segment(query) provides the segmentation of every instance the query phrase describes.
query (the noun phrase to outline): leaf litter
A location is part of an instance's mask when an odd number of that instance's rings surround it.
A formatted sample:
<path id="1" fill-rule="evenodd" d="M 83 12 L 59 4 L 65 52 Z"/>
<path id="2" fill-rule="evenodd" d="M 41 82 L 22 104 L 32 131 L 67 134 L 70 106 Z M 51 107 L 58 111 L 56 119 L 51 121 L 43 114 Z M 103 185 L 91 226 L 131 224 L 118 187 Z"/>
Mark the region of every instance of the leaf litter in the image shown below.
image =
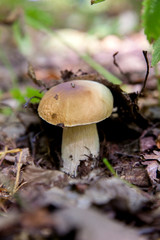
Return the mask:
<path id="1" fill-rule="evenodd" d="M 97 81 L 109 87 L 114 97 L 114 110 L 111 117 L 98 124 L 101 146 L 100 156 L 96 163 L 95 169 L 87 168 L 82 163 L 79 167 L 79 175 L 75 180 L 59 170 L 61 164 L 60 151 L 61 137 L 62 131 L 60 127 L 51 126 L 38 118 L 37 113 L 37 105 L 29 101 L 16 117 L 16 124 L 14 119 L 10 119 L 8 123 L 9 129 L 2 125 L 0 139 L 1 168 L 0 181 L 0 239 L 28 239 L 75 239 L 79 240 L 96 239 L 158 239 L 160 235 L 160 214 L 159 161 L 159 119 L 152 114 L 152 118 L 146 117 L 146 105 L 143 110 L 143 100 L 139 109 L 139 101 L 146 99 L 145 91 L 142 97 L 137 92 L 126 93 L 118 86 L 110 83 L 97 74 L 84 72 L 80 70 L 75 73 L 70 70 L 61 70 L 61 78 L 51 81 L 42 81 L 37 79 L 33 67 L 29 65 L 30 77 L 40 90 L 44 91 L 52 86 L 62 82 L 74 79 L 85 79 Z M 103 162 L 103 157 L 108 160 L 116 173 L 116 178 Z M 11 131 L 16 133 L 13 138 Z"/>

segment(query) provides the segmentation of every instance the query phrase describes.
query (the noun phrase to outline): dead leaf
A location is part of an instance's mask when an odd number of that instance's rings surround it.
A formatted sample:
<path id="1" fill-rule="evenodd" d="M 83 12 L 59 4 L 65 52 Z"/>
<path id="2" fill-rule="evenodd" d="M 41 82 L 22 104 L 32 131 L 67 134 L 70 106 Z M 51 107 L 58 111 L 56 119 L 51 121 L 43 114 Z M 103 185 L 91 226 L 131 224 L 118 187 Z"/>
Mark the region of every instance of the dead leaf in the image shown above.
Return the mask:
<path id="1" fill-rule="evenodd" d="M 72 230 L 76 229 L 76 235 L 75 240 L 90 240 L 88 239 L 97 240 L 104 240 L 108 239 L 117 240 L 115 239 L 122 240 L 144 240 L 147 238 L 140 236 L 139 237 L 138 230 L 125 225 L 119 222 L 109 219 L 106 215 L 102 214 L 101 215 L 98 211 L 91 209 L 90 210 L 75 208 L 70 208 L 63 210 L 59 211 L 53 215 L 54 217 L 55 227 L 57 231 L 60 236 L 63 236 Z"/>
<path id="2" fill-rule="evenodd" d="M 1 237 L 1 231 L 5 231 L 7 233 L 6 229 L 9 228 L 14 225 L 18 223 L 19 219 L 19 213 L 17 212 L 11 212 L 13 213 L 9 213 L 6 218 L 6 216 L 0 216 L 0 239 Z"/>
<path id="3" fill-rule="evenodd" d="M 157 148 L 160 149 L 160 134 L 159 134 L 156 141 Z"/>
<path id="4" fill-rule="evenodd" d="M 157 171 L 159 170 L 160 166 L 158 162 L 153 160 L 154 161 L 146 161 L 141 164 L 146 165 L 147 165 L 147 169 L 146 167 L 147 172 L 152 184 L 157 184 L 158 181 L 159 183 L 159 179 L 157 177 Z"/>
<path id="5" fill-rule="evenodd" d="M 158 171 L 160 171 L 160 151 L 158 151 L 154 150 L 153 153 L 149 154 L 144 154 L 142 155 L 145 160 L 145 161 L 142 162 L 142 164 L 147 166 L 146 169 L 149 177 L 152 184 L 156 184 L 157 185 L 160 181 L 160 180 L 157 176 Z"/>
<path id="6" fill-rule="evenodd" d="M 27 166 L 25 170 L 22 175 L 23 180 L 29 184 L 34 185 L 39 184 L 44 185 L 48 187 L 58 186 L 59 187 L 64 187 L 68 182 L 68 176 L 64 173 L 57 170 L 49 170 L 43 169 L 39 167 L 33 166 Z"/>
<path id="7" fill-rule="evenodd" d="M 149 159 L 156 160 L 160 161 L 160 151 L 158 151 L 154 150 L 153 153 L 154 154 L 145 154 L 141 155 L 143 156 L 145 160 L 151 160 Z"/>
<path id="8" fill-rule="evenodd" d="M 65 208 L 75 206 L 77 203 L 78 205 L 78 199 L 79 195 L 76 193 L 69 192 L 65 189 L 61 189 L 57 187 L 54 187 L 50 189 L 43 192 L 39 193 L 39 197 L 36 200 L 34 204 L 35 206 L 44 207 L 52 206 L 55 208 Z M 85 206 L 86 208 L 86 203 Z"/>
<path id="9" fill-rule="evenodd" d="M 143 152 L 150 149 L 154 149 L 153 148 L 156 144 L 154 138 L 154 136 L 147 136 L 140 139 L 140 148 L 141 152 Z"/>
<path id="10" fill-rule="evenodd" d="M 146 187 L 150 186 L 150 183 L 146 169 L 143 167 L 131 167 L 133 168 L 123 170 L 123 176 L 122 174 L 121 178 L 127 181 L 136 186 L 141 187 Z"/>
<path id="11" fill-rule="evenodd" d="M 114 206 L 118 209 L 122 210 L 123 211 L 128 211 L 132 213 L 134 213 L 138 211 L 143 208 L 144 205 L 151 200 L 151 199 L 148 194 L 145 193 L 141 191 L 137 188 L 135 187 L 131 187 L 124 181 L 118 178 L 113 177 L 113 178 L 106 179 L 102 179 L 95 183 L 87 190 L 86 189 L 86 194 L 92 203 L 96 204 L 101 205 L 109 203 L 114 201 Z"/>
<path id="12" fill-rule="evenodd" d="M 49 226 L 53 225 L 53 222 L 50 216 L 50 215 L 47 210 L 43 209 L 37 209 L 34 211 L 27 212 L 23 214 L 22 214 L 21 218 L 21 222 L 24 228 L 29 228 L 33 229 L 37 228 L 46 227 L 49 225 Z"/>

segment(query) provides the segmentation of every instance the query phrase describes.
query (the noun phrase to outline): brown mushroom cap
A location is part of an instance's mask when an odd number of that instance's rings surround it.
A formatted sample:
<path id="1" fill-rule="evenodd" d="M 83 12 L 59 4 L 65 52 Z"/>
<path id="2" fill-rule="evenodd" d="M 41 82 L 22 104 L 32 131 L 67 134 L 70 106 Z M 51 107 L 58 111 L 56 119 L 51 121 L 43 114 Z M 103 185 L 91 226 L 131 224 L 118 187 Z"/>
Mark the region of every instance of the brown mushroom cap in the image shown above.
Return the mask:
<path id="1" fill-rule="evenodd" d="M 55 125 L 62 124 L 67 127 L 71 127 L 81 125 L 85 125 L 99 122 L 110 116 L 112 112 L 113 108 L 113 97 L 109 89 L 102 84 L 93 81 L 85 80 L 75 80 L 62 83 L 53 87 L 48 91 L 45 94 L 40 102 L 38 109 L 38 114 L 39 112 L 40 117 L 49 123 Z"/>

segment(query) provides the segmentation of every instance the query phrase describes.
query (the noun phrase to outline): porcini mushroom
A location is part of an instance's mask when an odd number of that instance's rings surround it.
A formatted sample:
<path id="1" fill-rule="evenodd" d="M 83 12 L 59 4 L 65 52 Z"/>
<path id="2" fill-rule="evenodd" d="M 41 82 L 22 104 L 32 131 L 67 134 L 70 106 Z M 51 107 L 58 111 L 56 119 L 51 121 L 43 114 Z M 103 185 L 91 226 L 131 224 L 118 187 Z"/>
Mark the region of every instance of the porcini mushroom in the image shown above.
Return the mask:
<path id="1" fill-rule="evenodd" d="M 61 151 L 61 155 L 63 162 L 63 166 L 61 170 L 72 176 L 77 176 L 77 169 L 81 161 L 88 160 L 88 156 L 91 154 L 95 159 L 98 155 L 100 146 L 96 123 L 101 121 L 105 119 L 111 115 L 113 108 L 113 97 L 111 91 L 105 86 L 97 82 L 86 80 L 75 80 L 62 83 L 53 87 L 48 91 L 45 94 L 41 100 L 38 109 L 39 116 L 46 121 L 51 124 L 55 125 L 64 126 L 63 131 Z"/>

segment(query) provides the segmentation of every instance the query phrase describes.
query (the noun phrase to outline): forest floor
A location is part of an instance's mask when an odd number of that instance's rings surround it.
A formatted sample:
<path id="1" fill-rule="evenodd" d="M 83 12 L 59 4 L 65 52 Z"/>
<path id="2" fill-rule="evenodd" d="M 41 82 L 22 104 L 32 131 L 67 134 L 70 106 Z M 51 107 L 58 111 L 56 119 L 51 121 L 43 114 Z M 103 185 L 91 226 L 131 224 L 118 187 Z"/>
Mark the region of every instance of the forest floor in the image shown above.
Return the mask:
<path id="1" fill-rule="evenodd" d="M 80 52 L 89 51 L 93 58 L 122 80 L 123 84 L 121 88 L 117 85 L 112 84 L 99 75 L 78 57 L 73 51 L 62 44 L 51 38 L 44 44 L 46 40 L 42 34 L 38 35 L 32 33 L 34 41 L 33 51 L 28 54 L 27 59 L 21 55 L 12 42 L 7 42 L 6 53 L 10 68 L 2 60 L 0 66 L 0 87 L 3 92 L 0 96 L 0 218 L 0 239 L 28 240 L 33 239 L 47 240 L 51 239 L 100 240 L 112 239 L 127 240 L 149 239 L 154 240 L 160 239 L 160 122 L 160 114 L 158 84 L 158 77 L 152 67 L 147 68 L 146 63 L 147 59 L 150 67 L 150 54 L 144 58 L 142 51 L 150 49 L 142 33 L 133 34 L 124 39 L 120 39 L 114 36 L 110 36 L 100 40 L 90 38 L 84 34 L 76 31 L 67 30 L 62 34 L 74 38 Z M 85 79 L 97 81 L 109 87 L 114 97 L 114 109 L 111 117 L 97 124 L 100 140 L 100 155 L 93 170 L 82 164 L 80 164 L 78 177 L 73 178 L 62 172 L 59 169 L 61 159 L 60 154 L 62 135 L 62 128 L 47 124 L 39 117 L 37 111 L 38 103 L 31 103 L 26 99 L 27 104 L 20 104 L 18 100 L 12 97 L 10 90 L 12 86 L 12 71 L 18 80 L 18 89 L 23 92 L 29 86 L 45 91 L 44 85 L 48 88 L 61 82 L 76 79 Z M 27 64 L 28 60 L 35 69 L 36 78 L 30 78 L 27 74 Z M 104 162 L 104 158 L 110 162 L 109 168 Z M 149 75 L 145 85 L 145 78 L 148 69 Z M 114 59 L 113 54 L 119 52 Z M 12 109 L 8 114 L 8 108 Z"/>

